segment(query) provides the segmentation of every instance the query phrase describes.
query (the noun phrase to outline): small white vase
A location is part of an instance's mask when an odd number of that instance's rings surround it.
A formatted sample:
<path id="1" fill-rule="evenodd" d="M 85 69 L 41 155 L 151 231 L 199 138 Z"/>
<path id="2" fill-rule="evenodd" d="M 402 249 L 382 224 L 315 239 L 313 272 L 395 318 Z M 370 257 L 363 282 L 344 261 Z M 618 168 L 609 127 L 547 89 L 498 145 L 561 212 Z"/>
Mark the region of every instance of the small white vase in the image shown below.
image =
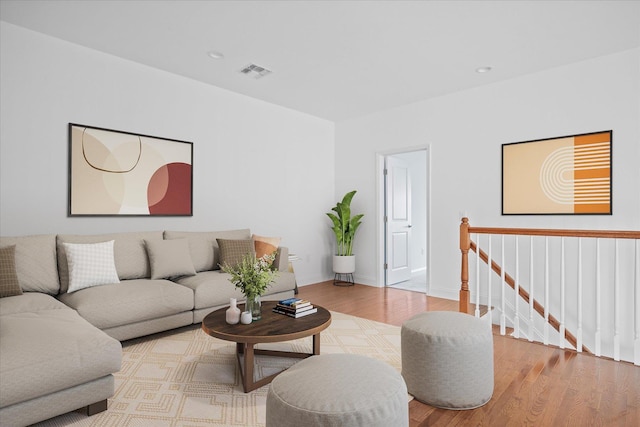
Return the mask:
<path id="1" fill-rule="evenodd" d="M 252 316 L 251 312 L 247 311 L 243 312 L 242 312 L 240 320 L 242 324 L 248 324 L 252 323 Z"/>
<path id="2" fill-rule="evenodd" d="M 226 322 L 229 324 L 237 324 L 240 320 L 241 312 L 239 308 L 237 306 L 237 302 L 236 298 L 230 298 L 230 306 L 228 310 L 227 308 L 226 315 Z"/>

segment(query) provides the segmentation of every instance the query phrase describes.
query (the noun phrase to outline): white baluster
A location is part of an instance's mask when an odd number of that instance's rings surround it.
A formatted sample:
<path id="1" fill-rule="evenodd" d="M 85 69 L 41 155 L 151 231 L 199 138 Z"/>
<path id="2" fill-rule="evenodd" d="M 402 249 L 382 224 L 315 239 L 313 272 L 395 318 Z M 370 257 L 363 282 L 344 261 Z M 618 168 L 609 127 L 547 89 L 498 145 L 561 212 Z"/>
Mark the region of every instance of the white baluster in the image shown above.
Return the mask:
<path id="1" fill-rule="evenodd" d="M 544 326 L 544 340 L 543 338 L 544 345 L 549 345 L 549 257 L 548 236 L 545 236 L 545 246 L 544 275 L 545 273 L 544 282 L 544 317 L 545 321 Z"/>
<path id="2" fill-rule="evenodd" d="M 635 267 L 634 282 L 635 304 L 634 305 L 635 327 L 634 352 L 634 363 L 636 366 L 640 366 L 640 240 L 635 240 L 635 258 L 634 263 Z"/>
<path id="3" fill-rule="evenodd" d="M 475 315 L 476 319 L 480 317 L 480 258 L 480 236 L 479 232 L 476 236 L 476 292 Z"/>
<path id="4" fill-rule="evenodd" d="M 560 337 L 559 338 L 559 348 L 564 350 L 565 346 L 565 238 L 561 237 L 561 297 L 560 305 L 561 305 L 560 325 L 559 330 Z"/>
<path id="5" fill-rule="evenodd" d="M 515 293 L 514 308 L 514 338 L 520 338 L 519 310 L 519 253 L 519 248 L 518 235 L 515 235 L 515 280 L 514 289 Z"/>
<path id="6" fill-rule="evenodd" d="M 576 337 L 576 349 L 578 353 L 582 352 L 583 343 L 583 327 L 582 329 L 583 320 L 582 315 L 583 317 L 582 278 L 582 238 L 578 237 L 578 258 L 577 263 L 578 267 L 578 281 L 577 285 L 578 289 L 577 299 L 578 321 Z"/>
<path id="7" fill-rule="evenodd" d="M 531 343 L 533 340 L 535 331 L 534 324 L 534 262 L 533 245 L 534 237 L 533 234 L 530 238 L 530 250 L 529 287 L 529 335 L 528 339 Z"/>
<path id="8" fill-rule="evenodd" d="M 596 319 L 595 346 L 595 355 L 600 357 L 602 352 L 601 347 L 602 343 L 601 332 L 601 284 L 600 261 L 601 263 L 600 254 L 600 239 L 596 239 L 596 263 L 595 268 L 596 290 L 596 311 L 595 315 Z"/>
<path id="9" fill-rule="evenodd" d="M 491 240 L 492 235 L 488 233 L 488 264 L 487 262 L 488 267 L 487 272 L 488 292 L 487 296 L 488 304 L 487 302 L 488 312 L 488 317 L 489 321 L 488 322 L 491 328 L 492 322 L 493 307 L 492 302 L 492 288 L 491 284 L 492 274 L 492 238 Z"/>
<path id="10" fill-rule="evenodd" d="M 506 326 L 505 303 L 505 248 L 504 246 L 505 242 L 505 238 L 503 234 L 501 237 L 501 281 L 500 285 L 501 293 L 501 304 L 500 327 L 500 334 L 504 336 L 506 333 Z"/>
<path id="11" fill-rule="evenodd" d="M 619 270 L 619 266 L 618 239 L 615 240 L 614 263 L 614 331 L 614 337 L 613 341 L 614 349 L 614 355 L 613 357 L 615 361 L 620 361 L 620 346 L 619 323 L 620 325 L 619 316 L 619 299 L 620 291 L 619 287 L 620 285 Z"/>

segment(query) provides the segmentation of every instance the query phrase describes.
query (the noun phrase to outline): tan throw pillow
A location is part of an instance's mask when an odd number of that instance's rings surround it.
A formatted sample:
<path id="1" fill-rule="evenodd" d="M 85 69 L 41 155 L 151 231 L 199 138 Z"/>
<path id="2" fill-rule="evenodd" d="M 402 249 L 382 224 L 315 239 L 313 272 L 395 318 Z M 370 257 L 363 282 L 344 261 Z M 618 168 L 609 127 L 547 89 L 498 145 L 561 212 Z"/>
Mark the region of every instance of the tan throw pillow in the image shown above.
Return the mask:
<path id="1" fill-rule="evenodd" d="M 279 237 L 270 237 L 260 236 L 253 233 L 252 238 L 254 242 L 256 257 L 259 258 L 267 254 L 271 254 L 278 249 L 281 238 Z"/>
<path id="2" fill-rule="evenodd" d="M 251 254 L 255 255 L 255 250 L 253 240 L 249 239 L 238 240 L 224 239 L 216 239 L 220 250 L 220 265 L 228 265 L 233 268 L 237 266 L 247 254 Z"/>
<path id="3" fill-rule="evenodd" d="M 0 298 L 5 297 L 20 295 L 23 293 L 18 280 L 15 262 L 15 245 L 0 248 Z"/>
<path id="4" fill-rule="evenodd" d="M 184 276 L 194 276 L 196 273 L 190 254 L 188 239 L 175 239 L 173 240 L 145 240 L 148 255 L 151 268 L 151 279 L 160 279 Z"/>

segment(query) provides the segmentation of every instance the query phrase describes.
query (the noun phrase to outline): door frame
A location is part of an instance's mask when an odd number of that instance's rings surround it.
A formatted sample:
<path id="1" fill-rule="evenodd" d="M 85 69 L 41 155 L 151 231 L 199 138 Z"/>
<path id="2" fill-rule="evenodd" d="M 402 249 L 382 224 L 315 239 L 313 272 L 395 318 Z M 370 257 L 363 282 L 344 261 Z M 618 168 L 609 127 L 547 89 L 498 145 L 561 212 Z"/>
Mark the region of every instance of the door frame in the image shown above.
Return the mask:
<path id="1" fill-rule="evenodd" d="M 426 151 L 426 177 L 427 181 L 426 186 L 427 190 L 426 199 L 427 210 L 426 227 L 426 251 L 427 287 L 426 291 L 428 296 L 430 290 L 431 278 L 431 187 L 431 151 L 430 144 L 419 146 L 380 151 L 376 152 L 376 231 L 377 253 L 377 287 L 387 287 L 384 265 L 386 250 L 386 241 L 384 216 L 385 214 L 385 179 L 384 175 L 385 159 L 388 156 L 410 152 L 419 151 Z"/>

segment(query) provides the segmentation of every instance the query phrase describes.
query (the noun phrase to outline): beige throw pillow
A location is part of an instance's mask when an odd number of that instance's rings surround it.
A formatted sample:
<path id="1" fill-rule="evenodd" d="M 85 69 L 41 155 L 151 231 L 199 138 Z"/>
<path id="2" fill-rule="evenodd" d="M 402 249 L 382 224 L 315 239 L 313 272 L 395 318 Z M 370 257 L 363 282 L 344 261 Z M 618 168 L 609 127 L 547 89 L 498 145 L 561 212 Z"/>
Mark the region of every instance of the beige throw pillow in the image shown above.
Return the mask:
<path id="1" fill-rule="evenodd" d="M 23 293 L 18 280 L 15 261 L 15 245 L 0 248 L 0 298 L 19 295 Z"/>
<path id="2" fill-rule="evenodd" d="M 151 268 L 151 279 L 160 279 L 184 276 L 192 276 L 196 274 L 193 262 L 190 253 L 188 239 L 175 239 L 173 240 L 145 240 L 148 255 Z"/>
<path id="3" fill-rule="evenodd" d="M 225 239 L 216 239 L 220 250 L 220 266 L 227 265 L 234 268 L 238 265 L 247 254 L 251 254 L 255 255 L 254 241 L 250 239 L 237 240 Z"/>

